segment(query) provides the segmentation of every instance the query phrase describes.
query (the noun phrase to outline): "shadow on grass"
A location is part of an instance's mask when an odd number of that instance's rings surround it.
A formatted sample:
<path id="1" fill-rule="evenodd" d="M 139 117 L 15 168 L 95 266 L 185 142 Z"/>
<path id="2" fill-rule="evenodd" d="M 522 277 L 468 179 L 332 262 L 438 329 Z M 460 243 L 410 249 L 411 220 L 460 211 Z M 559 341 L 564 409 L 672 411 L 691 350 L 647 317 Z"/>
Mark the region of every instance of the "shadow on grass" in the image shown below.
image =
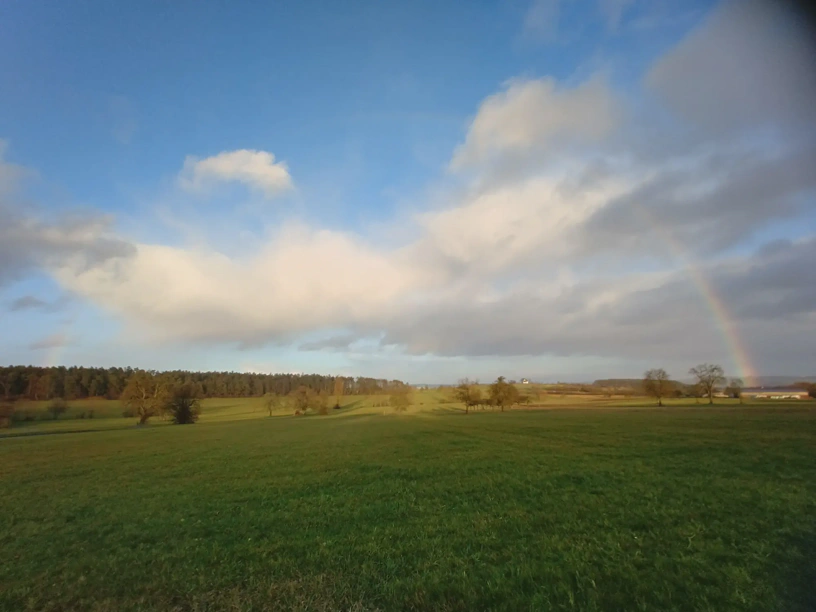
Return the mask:
<path id="1" fill-rule="evenodd" d="M 122 426 L 102 428 L 84 429 L 61 429 L 42 431 L 28 431 L 12 433 L 0 433 L 0 439 L 7 439 L 22 438 L 36 436 L 45 436 L 66 434 L 89 433 L 104 432 L 119 431 L 131 429 L 144 429 L 144 426 L 134 425 L 122 425 Z"/>
<path id="2" fill-rule="evenodd" d="M 782 609 L 791 612 L 813 612 L 816 608 L 816 529 L 786 539 L 777 554 L 777 567 L 780 573 L 779 579 Z"/>
<path id="3" fill-rule="evenodd" d="M 345 414 L 353 411 L 360 407 L 363 402 L 362 398 L 342 406 L 338 409 L 332 408 L 331 414 Z"/>

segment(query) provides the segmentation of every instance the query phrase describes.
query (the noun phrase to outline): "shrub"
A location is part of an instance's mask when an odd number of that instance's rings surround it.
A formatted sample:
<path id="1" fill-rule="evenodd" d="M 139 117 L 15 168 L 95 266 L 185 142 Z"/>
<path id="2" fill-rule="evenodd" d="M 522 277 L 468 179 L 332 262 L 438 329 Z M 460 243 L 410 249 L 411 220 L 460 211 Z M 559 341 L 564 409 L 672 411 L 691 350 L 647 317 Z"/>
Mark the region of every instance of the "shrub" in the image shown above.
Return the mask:
<path id="1" fill-rule="evenodd" d="M 17 422 L 27 422 L 36 420 L 36 415 L 33 411 L 29 410 L 17 410 L 12 414 L 12 419 Z"/>
<path id="2" fill-rule="evenodd" d="M 196 422 L 200 414 L 200 402 L 197 390 L 193 385 L 187 384 L 183 384 L 174 388 L 171 392 L 164 406 L 164 410 L 171 416 L 172 420 L 175 424 L 192 424 Z"/>
<path id="3" fill-rule="evenodd" d="M 396 412 L 405 412 L 411 404 L 412 399 L 410 386 L 403 386 L 394 390 L 390 397 L 389 402 Z"/>
<path id="4" fill-rule="evenodd" d="M 10 428 L 14 419 L 15 421 L 15 413 L 13 404 L 9 403 L 0 403 L 0 428 Z"/>
<path id="5" fill-rule="evenodd" d="M 315 407 L 317 411 L 320 415 L 328 415 L 330 411 L 329 407 L 328 398 L 322 391 L 315 396 Z"/>
<path id="6" fill-rule="evenodd" d="M 304 415 L 311 409 L 319 414 L 324 415 L 329 414 L 328 399 L 325 394 L 319 394 L 304 386 L 300 386 L 290 394 L 294 410 L 294 415 Z"/>
<path id="7" fill-rule="evenodd" d="M 68 406 L 66 401 L 62 398 L 55 398 L 51 400 L 48 406 L 48 412 L 50 412 L 54 420 L 57 420 L 61 414 L 64 414 L 67 410 Z"/>

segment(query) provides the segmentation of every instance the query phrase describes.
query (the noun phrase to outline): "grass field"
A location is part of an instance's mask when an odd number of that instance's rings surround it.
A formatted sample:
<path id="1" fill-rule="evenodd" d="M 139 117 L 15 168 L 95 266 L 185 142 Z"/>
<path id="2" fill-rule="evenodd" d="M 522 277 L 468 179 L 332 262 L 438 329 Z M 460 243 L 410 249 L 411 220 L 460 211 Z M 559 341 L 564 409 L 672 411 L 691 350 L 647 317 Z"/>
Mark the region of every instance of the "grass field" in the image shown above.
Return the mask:
<path id="1" fill-rule="evenodd" d="M 21 401 L 16 404 L 17 415 L 25 415 L 32 420 L 17 421 L 12 429 L 0 429 L 0 438 L 18 435 L 77 432 L 105 429 L 130 429 L 136 421 L 135 417 L 122 418 L 124 407 L 118 400 L 82 399 L 68 402 L 68 411 L 54 421 L 48 410 L 49 401 Z M 530 406 L 517 406 L 514 410 L 571 408 L 578 409 L 621 408 L 650 408 L 655 406 L 653 399 L 642 397 L 607 397 L 602 395 L 554 393 L 544 385 L 518 386 L 523 392 L 532 393 L 534 400 Z M 262 397 L 245 398 L 215 398 L 203 400 L 201 422 L 205 423 L 264 418 L 269 416 Z M 450 389 L 438 388 L 414 392 L 408 414 L 437 414 L 464 411 L 463 405 L 454 401 Z M 393 413 L 388 396 L 373 395 L 369 396 L 344 396 L 338 399 L 342 410 L 332 412 L 332 416 L 388 415 Z M 665 401 L 668 407 L 700 407 L 705 405 L 704 400 L 670 399 Z M 740 407 L 739 401 L 731 399 L 717 399 L 717 406 Z M 292 415 L 292 408 L 282 408 L 273 412 L 274 417 Z M 776 403 L 755 399 L 751 405 L 768 407 Z M 152 426 L 168 424 L 166 420 L 159 417 L 151 419 Z M 789 401 L 779 405 L 791 405 Z M 330 404 L 336 400 L 332 396 Z"/>
<path id="2" fill-rule="evenodd" d="M 395 416 L 373 399 L 349 398 L 345 408 L 328 417 L 263 417 L 262 404 L 239 400 L 208 400 L 199 425 L 174 427 L 160 423 L 141 429 L 111 412 L 108 418 L 34 423 L 10 431 L 43 433 L 78 424 L 103 431 L 0 438 L 0 610 L 337 610 L 813 610 L 816 575 L 816 415 L 810 404 L 672 408 L 661 410 L 606 409 L 482 412 L 465 416 L 430 393 L 415 414 Z"/>

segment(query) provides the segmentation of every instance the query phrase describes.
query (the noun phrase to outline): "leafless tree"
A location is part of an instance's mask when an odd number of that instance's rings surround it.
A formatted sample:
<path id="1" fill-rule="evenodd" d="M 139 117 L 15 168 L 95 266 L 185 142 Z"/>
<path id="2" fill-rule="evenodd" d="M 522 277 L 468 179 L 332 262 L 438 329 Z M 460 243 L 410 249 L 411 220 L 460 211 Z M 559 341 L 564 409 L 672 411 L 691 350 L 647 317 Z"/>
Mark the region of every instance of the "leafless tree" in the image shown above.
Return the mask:
<path id="1" fill-rule="evenodd" d="M 143 371 L 137 371 L 129 379 L 127 384 L 122 392 L 121 399 L 122 403 L 132 410 L 139 419 L 139 424 L 144 425 L 152 417 L 161 414 L 166 404 L 169 388 L 169 381 L 151 372 Z"/>
<path id="2" fill-rule="evenodd" d="M 454 391 L 454 396 L 456 400 L 464 404 L 466 415 L 470 409 L 483 403 L 481 390 L 478 385 L 478 381 L 471 381 L 466 378 L 459 381 L 458 385 Z"/>
<path id="3" fill-rule="evenodd" d="M 412 403 L 412 398 L 411 387 L 408 385 L 402 385 L 392 390 L 389 402 L 396 412 L 405 412 Z"/>
<path id="4" fill-rule="evenodd" d="M 502 412 L 508 407 L 518 403 L 519 399 L 519 393 L 517 388 L 511 384 L 507 382 L 503 376 L 499 376 L 495 382 L 490 387 L 490 398 L 492 404 L 500 408 Z"/>
<path id="5" fill-rule="evenodd" d="M 659 406 L 663 406 L 662 399 L 671 393 L 672 384 L 668 373 L 662 368 L 648 370 L 644 375 L 643 383 L 644 391 L 649 395 L 653 397 L 657 400 Z"/>
<path id="6" fill-rule="evenodd" d="M 743 403 L 742 392 L 744 385 L 744 381 L 740 378 L 731 378 L 725 392 L 732 397 L 739 399 L 740 403 Z"/>
<path id="7" fill-rule="evenodd" d="M 10 428 L 13 422 L 15 409 L 13 404 L 9 402 L 0 402 L 0 429 L 5 428 Z"/>
<path id="8" fill-rule="evenodd" d="M 300 386 L 291 393 L 291 397 L 295 415 L 303 415 L 311 409 L 322 415 L 328 414 L 328 405 L 327 396 L 321 393 L 317 393 L 305 386 Z"/>
<path id="9" fill-rule="evenodd" d="M 720 365 L 704 363 L 690 369 L 689 374 L 693 375 L 696 379 L 703 396 L 708 397 L 709 404 L 713 404 L 713 396 L 718 386 L 725 382 L 725 378 L 723 369 Z"/>
<path id="10" fill-rule="evenodd" d="M 265 394 L 263 398 L 264 404 L 269 416 L 271 417 L 274 410 L 278 409 L 282 407 L 284 403 L 284 398 L 272 392 L 270 392 Z"/>

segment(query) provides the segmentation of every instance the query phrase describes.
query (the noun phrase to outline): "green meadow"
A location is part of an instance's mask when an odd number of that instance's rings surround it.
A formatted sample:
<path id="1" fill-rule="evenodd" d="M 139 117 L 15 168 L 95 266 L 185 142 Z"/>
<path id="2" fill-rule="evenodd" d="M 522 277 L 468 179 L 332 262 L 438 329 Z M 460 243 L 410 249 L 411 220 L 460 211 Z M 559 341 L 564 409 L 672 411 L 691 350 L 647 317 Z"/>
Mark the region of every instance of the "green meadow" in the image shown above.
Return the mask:
<path id="1" fill-rule="evenodd" d="M 198 425 L 172 426 L 158 418 L 146 427 L 135 427 L 116 401 L 75 401 L 61 419 L 24 422 L 0 434 L 0 607 L 4 610 L 662 610 L 813 610 L 816 606 L 812 586 L 816 580 L 816 415 L 811 402 L 749 405 L 676 405 L 657 410 L 636 399 L 550 397 L 545 410 L 480 411 L 467 415 L 440 390 L 416 393 L 409 413 L 396 415 L 382 397 L 349 397 L 330 416 L 293 417 L 282 411 L 268 416 L 260 399 L 207 399 Z"/>

